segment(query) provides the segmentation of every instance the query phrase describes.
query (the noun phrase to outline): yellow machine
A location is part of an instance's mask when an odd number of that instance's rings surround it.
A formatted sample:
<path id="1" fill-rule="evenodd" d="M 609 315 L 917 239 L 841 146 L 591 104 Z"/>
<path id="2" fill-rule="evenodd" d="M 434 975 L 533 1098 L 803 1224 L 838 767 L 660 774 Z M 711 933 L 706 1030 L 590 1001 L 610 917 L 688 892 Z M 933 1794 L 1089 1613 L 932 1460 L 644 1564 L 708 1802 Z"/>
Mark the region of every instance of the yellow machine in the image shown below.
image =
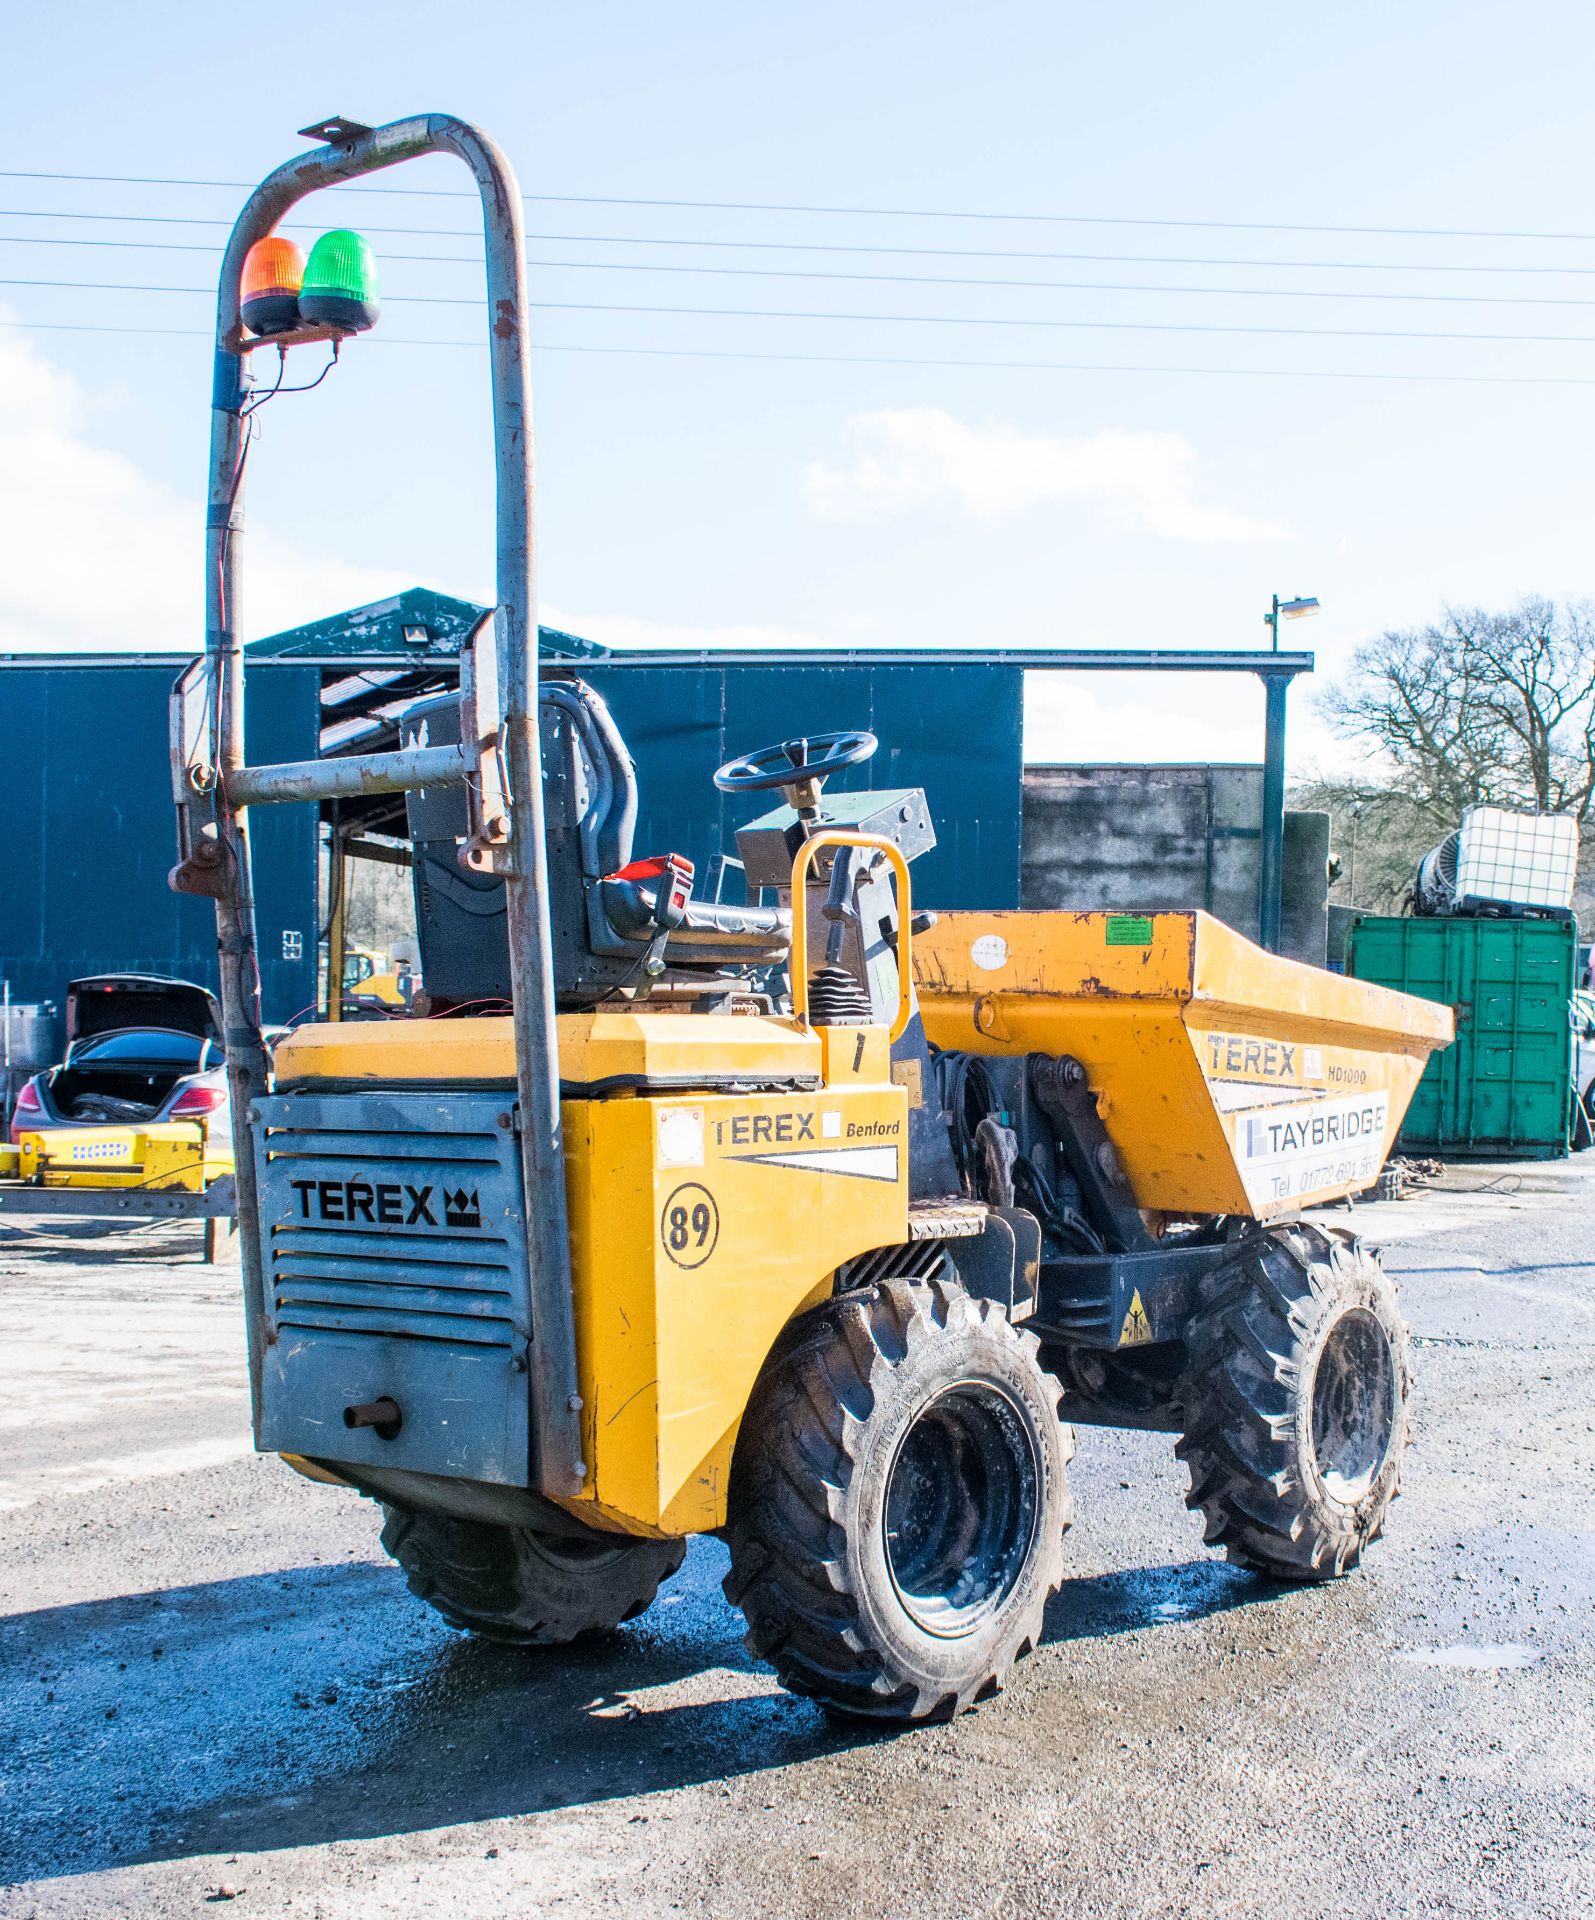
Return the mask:
<path id="1" fill-rule="evenodd" d="M 180 858 L 173 885 L 216 900 L 257 1446 L 383 1504 L 383 1539 L 417 1593 L 455 1625 L 512 1644 L 558 1644 L 640 1613 L 698 1532 L 723 1537 L 752 1649 L 789 1685 L 839 1711 L 894 1721 L 949 1715 L 995 1692 L 1040 1635 L 1044 1602 L 1064 1577 L 1072 1420 L 1170 1431 L 1213 1542 L 1242 1564 L 1298 1581 L 1345 1574 L 1381 1529 L 1400 1474 L 1409 1383 L 1407 1336 L 1388 1277 L 1350 1235 L 1303 1222 L 1302 1209 L 1373 1184 L 1428 1053 L 1451 1037 L 1444 1010 L 1267 955 L 1202 914 L 913 914 L 909 864 L 936 841 L 920 790 L 825 792 L 827 778 L 875 753 L 864 731 L 792 739 L 721 767 L 716 785 L 772 807 L 737 833 L 754 907 L 697 900 L 690 862 L 635 853 L 636 771 L 606 705 L 580 678 L 538 667 L 529 575 L 530 446 L 519 187 L 490 141 L 447 115 L 377 129 L 328 122 L 323 145 L 267 178 L 239 217 L 221 274 L 209 529 L 209 651 L 173 696 Z M 487 246 L 499 483 L 499 606 L 461 654 L 462 689 L 409 710 L 398 751 L 271 767 L 245 766 L 235 605 L 253 352 L 345 337 L 374 318 L 374 287 L 306 317 L 282 288 L 280 219 L 312 190 L 438 150 L 463 159 L 481 185 Z M 253 999 L 247 817 L 258 805 L 404 791 L 429 1017 L 300 1027 L 267 1060 Z"/>
<path id="2" fill-rule="evenodd" d="M 19 1129 L 14 1145 L 0 1144 L 0 1209 L 65 1217 L 200 1220 L 204 1226 L 204 1260 L 211 1264 L 230 1241 L 235 1167 L 232 1138 L 205 1120 Z"/>
<path id="3" fill-rule="evenodd" d="M 20 1133 L 18 1177 L 38 1187 L 167 1190 L 202 1193 L 209 1184 L 234 1170 L 232 1143 L 199 1121 L 43 1129 Z"/>
<path id="4" fill-rule="evenodd" d="M 1203 914 L 945 914 L 911 936 L 907 861 L 934 841 L 924 796 L 914 790 L 821 797 L 824 774 L 874 751 L 859 734 L 783 744 L 719 772 L 733 792 L 780 786 L 787 802 L 738 836 L 750 876 L 780 894 L 778 909 L 671 908 L 669 862 L 630 863 L 589 890 L 590 915 L 556 957 L 560 1115 L 581 1481 L 548 1497 L 524 1487 L 527 1335 L 511 1018 L 471 1016 L 302 1028 L 280 1043 L 256 1143 L 268 1320 L 261 1438 L 315 1477 L 339 1479 L 384 1501 L 387 1542 L 421 1593 L 456 1623 L 505 1639 L 557 1641 L 646 1605 L 691 1533 L 723 1532 L 753 1645 L 791 1685 L 851 1712 L 911 1718 L 953 1710 L 1001 1682 L 1062 1573 L 1069 1418 L 1173 1430 L 1214 1538 L 1241 1562 L 1300 1579 L 1346 1572 L 1379 1528 L 1399 1471 L 1409 1368 L 1393 1288 L 1350 1238 L 1280 1221 L 1374 1182 L 1429 1052 L 1450 1037 L 1446 1010 L 1270 956 Z M 630 765 L 593 763 L 548 820 L 551 912 L 584 894 L 578 850 L 595 821 L 569 796 L 624 792 Z M 598 695 L 574 682 L 554 715 L 550 758 L 606 742 Z M 605 947 L 644 905 L 622 976 L 658 946 L 653 977 L 616 995 Z M 426 968 L 447 1016 L 452 942 L 434 920 Z"/>

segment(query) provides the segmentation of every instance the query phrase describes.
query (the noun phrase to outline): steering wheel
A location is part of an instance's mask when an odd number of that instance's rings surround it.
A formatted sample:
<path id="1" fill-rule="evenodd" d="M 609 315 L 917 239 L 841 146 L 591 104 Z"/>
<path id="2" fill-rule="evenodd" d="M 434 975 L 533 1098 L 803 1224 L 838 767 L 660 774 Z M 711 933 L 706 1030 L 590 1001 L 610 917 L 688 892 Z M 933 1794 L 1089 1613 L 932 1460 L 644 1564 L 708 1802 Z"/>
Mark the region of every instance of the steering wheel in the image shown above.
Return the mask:
<path id="1" fill-rule="evenodd" d="M 788 740 L 725 763 L 714 775 L 714 785 L 727 793 L 784 789 L 813 783 L 816 793 L 820 782 L 845 768 L 868 759 L 877 751 L 878 738 L 868 731 L 837 730 Z"/>

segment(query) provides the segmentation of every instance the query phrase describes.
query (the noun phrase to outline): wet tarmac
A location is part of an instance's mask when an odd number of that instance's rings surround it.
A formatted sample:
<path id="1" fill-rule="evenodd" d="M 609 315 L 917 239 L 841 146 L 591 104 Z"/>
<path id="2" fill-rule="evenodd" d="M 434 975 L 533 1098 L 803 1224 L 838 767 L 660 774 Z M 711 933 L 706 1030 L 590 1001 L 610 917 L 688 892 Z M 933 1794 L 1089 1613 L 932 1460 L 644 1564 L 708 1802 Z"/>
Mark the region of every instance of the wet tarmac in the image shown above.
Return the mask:
<path id="1" fill-rule="evenodd" d="M 1417 1335 L 1420 1391 L 1404 1496 L 1362 1575 L 1328 1589 L 1290 1590 L 1230 1569 L 1204 1548 L 1167 1438 L 1080 1430 L 1069 1582 L 1049 1609 L 1047 1639 L 1006 1695 L 952 1726 L 890 1736 L 849 1729 L 781 1693 L 743 1652 L 739 1619 L 719 1595 L 724 1550 L 701 1540 L 648 1616 L 609 1638 L 555 1654 L 506 1653 L 456 1636 L 409 1596 L 378 1548 L 376 1509 L 249 1452 L 235 1271 L 199 1265 L 197 1230 L 0 1229 L 0 1916 L 191 1914 L 205 1908 L 308 1916 L 626 1914 L 1023 1916 L 1588 1914 L 1595 1896 L 1595 1164 L 1454 1171 L 1454 1191 L 1357 1211 L 1360 1230 L 1383 1245 Z"/>

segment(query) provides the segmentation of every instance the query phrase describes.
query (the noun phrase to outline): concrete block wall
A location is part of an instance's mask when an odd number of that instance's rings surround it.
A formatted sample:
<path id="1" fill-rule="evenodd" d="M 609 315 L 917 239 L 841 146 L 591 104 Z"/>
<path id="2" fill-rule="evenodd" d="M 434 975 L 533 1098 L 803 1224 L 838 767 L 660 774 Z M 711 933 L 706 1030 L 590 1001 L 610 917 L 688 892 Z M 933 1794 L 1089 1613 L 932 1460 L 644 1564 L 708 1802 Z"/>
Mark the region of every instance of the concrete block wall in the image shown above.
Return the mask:
<path id="1" fill-rule="evenodd" d="M 1245 765 L 1188 766 L 1148 765 L 1065 766 L 1033 765 L 1024 769 L 1021 856 L 1021 904 L 1027 908 L 1107 907 L 1131 911 L 1205 909 L 1250 938 L 1257 938 L 1262 769 Z M 1327 813 L 1286 812 L 1281 950 L 1293 957 L 1321 966 L 1326 959 L 1329 826 Z"/>

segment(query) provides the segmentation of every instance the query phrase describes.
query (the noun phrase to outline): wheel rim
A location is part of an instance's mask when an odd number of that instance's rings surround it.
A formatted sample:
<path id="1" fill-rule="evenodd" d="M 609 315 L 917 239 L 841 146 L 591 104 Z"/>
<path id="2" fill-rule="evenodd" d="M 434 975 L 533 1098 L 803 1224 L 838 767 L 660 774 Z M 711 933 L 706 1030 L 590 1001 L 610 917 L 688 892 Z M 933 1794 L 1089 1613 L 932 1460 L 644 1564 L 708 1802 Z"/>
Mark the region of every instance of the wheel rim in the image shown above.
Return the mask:
<path id="1" fill-rule="evenodd" d="M 1319 1474 L 1330 1496 L 1351 1505 L 1366 1494 L 1387 1461 L 1394 1438 L 1397 1414 L 1396 1367 L 1388 1335 L 1374 1313 L 1359 1306 L 1338 1318 L 1322 1348 L 1315 1372 L 1312 1403 L 1313 1447 Z"/>
<path id="2" fill-rule="evenodd" d="M 911 1619 L 926 1633 L 950 1639 L 971 1632 L 1002 1607 L 1019 1581 L 1036 1537 L 1040 1464 L 1036 1443 L 1015 1401 L 990 1382 L 963 1381 L 942 1390 L 921 1409 L 899 1443 L 889 1475 L 883 1521 L 887 1563 L 898 1598 Z"/>

